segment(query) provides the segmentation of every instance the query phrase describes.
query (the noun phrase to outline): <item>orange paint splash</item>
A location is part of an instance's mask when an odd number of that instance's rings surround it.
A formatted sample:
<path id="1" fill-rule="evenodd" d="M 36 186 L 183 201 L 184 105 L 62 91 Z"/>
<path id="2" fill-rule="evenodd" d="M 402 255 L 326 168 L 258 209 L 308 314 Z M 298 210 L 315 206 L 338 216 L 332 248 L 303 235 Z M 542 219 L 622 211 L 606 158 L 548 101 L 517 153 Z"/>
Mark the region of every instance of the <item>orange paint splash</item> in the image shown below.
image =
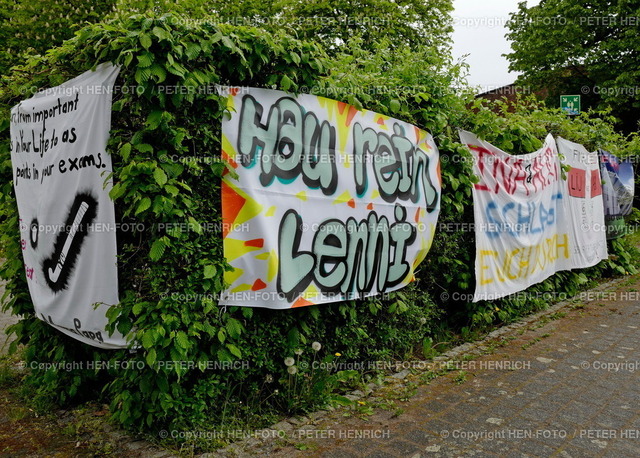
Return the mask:
<path id="1" fill-rule="evenodd" d="M 235 221 L 242 208 L 246 202 L 246 200 L 234 191 L 228 184 L 223 181 L 221 190 L 222 198 L 222 219 L 223 223 L 222 228 L 223 234 L 223 238 L 227 237 L 230 228 L 234 226 Z"/>
<path id="2" fill-rule="evenodd" d="M 254 283 L 251 288 L 252 291 L 256 291 L 261 290 L 266 288 L 267 286 L 261 279 L 257 279 Z"/>

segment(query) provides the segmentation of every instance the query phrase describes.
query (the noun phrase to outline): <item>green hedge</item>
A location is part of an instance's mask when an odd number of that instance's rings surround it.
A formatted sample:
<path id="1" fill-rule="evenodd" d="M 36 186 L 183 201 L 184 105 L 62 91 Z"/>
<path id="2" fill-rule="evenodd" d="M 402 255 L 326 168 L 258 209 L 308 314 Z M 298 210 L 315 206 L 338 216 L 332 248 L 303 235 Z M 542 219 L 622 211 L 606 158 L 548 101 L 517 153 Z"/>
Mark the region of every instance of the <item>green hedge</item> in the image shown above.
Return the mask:
<path id="1" fill-rule="evenodd" d="M 32 371 L 27 380 L 35 398 L 44 402 L 63 403 L 103 394 L 110 402 L 115 419 L 129 427 L 157 429 L 205 423 L 217 415 L 223 402 L 263 405 L 250 399 L 269 400 L 266 406 L 285 411 L 324 403 L 334 379 L 326 378 L 291 389 L 284 360 L 298 350 L 322 359 L 341 352 L 343 359 L 383 359 L 404 354 L 425 334 L 437 310 L 415 287 L 382 300 L 283 311 L 217 306 L 215 296 L 223 289 L 223 272 L 229 268 L 223 257 L 221 232 L 206 230 L 220 221 L 220 179 L 225 167 L 220 161 L 191 160 L 195 158 L 219 158 L 221 121 L 225 102 L 213 89 L 214 83 L 289 89 L 291 85 L 316 86 L 321 76 L 327 74 L 323 53 L 316 45 L 250 28 L 204 25 L 191 29 L 174 20 L 136 18 L 117 24 L 92 26 L 42 59 L 34 59 L 15 72 L 2 97 L 5 108 L 20 100 L 31 87 L 51 87 L 103 61 L 113 61 L 123 66 L 117 85 L 130 88 L 115 97 L 110 148 L 114 166 L 114 187 L 110 195 L 115 200 L 118 221 L 145 228 L 139 232 L 118 233 L 120 292 L 121 304 L 110 312 L 112 324 L 125 334 L 132 330 L 143 348 L 133 351 L 101 351 L 73 342 L 34 317 L 23 271 L 7 141 L 2 146 L 3 161 L 2 226 L 7 259 L 1 270 L 11 298 L 7 306 L 25 318 L 12 329 L 26 348 L 26 362 L 115 361 L 131 360 L 133 369 L 54 371 Z M 218 371 L 158 366 L 158 361 L 247 361 L 246 370 Z M 309 347 L 315 340 L 323 345 L 318 355 Z M 166 87 L 186 88 L 169 95 Z M 193 230 L 180 231 L 181 223 L 188 223 Z M 175 222 L 178 229 L 162 230 Z"/>
<path id="2" fill-rule="evenodd" d="M 471 97 L 448 89 L 458 82 L 459 69 L 429 49 L 391 51 L 383 42 L 372 52 L 359 51 L 357 40 L 349 44 L 352 50 L 329 58 L 317 45 L 252 28 L 202 24 L 191 27 L 176 19 L 134 17 L 125 21 L 90 26 L 45 56 L 34 58 L 5 78 L 1 89 L 2 121 L 0 213 L 5 216 L 0 225 L 6 256 L 0 275 L 8 281 L 5 307 L 24 318 L 11 329 L 26 348 L 26 362 L 116 361 L 132 361 L 129 367 L 104 370 L 30 370 L 24 383 L 35 405 L 63 404 L 98 398 L 109 402 L 114 419 L 128 427 L 147 431 L 233 424 L 235 418 L 314 409 L 329 401 L 341 402 L 340 388 L 360 379 L 361 373 L 312 370 L 311 362 L 374 361 L 413 357 L 439 326 L 454 322 L 460 327 L 507 321 L 546 304 L 507 302 L 470 304 L 451 300 L 452 292 L 473 292 L 473 233 L 466 231 L 438 231 L 432 250 L 413 284 L 399 292 L 378 298 L 282 311 L 218 306 L 214 297 L 223 289 L 223 272 L 230 268 L 223 257 L 221 233 L 208 228 L 220 221 L 220 178 L 226 167 L 219 159 L 221 122 L 225 102 L 213 89 L 214 84 L 266 87 L 295 91 L 307 90 L 411 122 L 433 132 L 441 152 L 443 183 L 441 223 L 472 223 L 470 155 L 457 141 L 456 126 L 475 131 L 504 149 L 527 152 L 537 147 L 548 130 L 592 147 L 629 145 L 600 115 L 565 123 L 562 113 L 523 103 L 517 111 L 500 115 L 478 102 L 470 110 Z M 111 326 L 124 333 L 133 332 L 141 347 L 128 351 L 103 351 L 79 344 L 35 318 L 27 288 L 21 254 L 8 141 L 8 108 L 28 95 L 31 87 L 52 87 L 107 60 L 123 66 L 117 84 L 130 89 L 116 93 L 109 150 L 114 163 L 114 198 L 118 221 L 143 228 L 139 231 L 118 233 L 120 292 L 121 304 L 110 312 Z M 574 293 L 587 276 L 565 271 L 533 288 Z M 586 272 L 590 277 L 634 269 L 626 248 L 618 243 L 613 250 L 621 256 Z M 197 363 L 222 360 L 243 370 L 200 370 Z M 159 361 L 193 361 L 195 368 L 159 366 Z M 297 374 L 284 363 L 291 357 Z M 170 94 L 165 87 L 183 88 Z M 186 222 L 192 230 L 180 230 Z"/>

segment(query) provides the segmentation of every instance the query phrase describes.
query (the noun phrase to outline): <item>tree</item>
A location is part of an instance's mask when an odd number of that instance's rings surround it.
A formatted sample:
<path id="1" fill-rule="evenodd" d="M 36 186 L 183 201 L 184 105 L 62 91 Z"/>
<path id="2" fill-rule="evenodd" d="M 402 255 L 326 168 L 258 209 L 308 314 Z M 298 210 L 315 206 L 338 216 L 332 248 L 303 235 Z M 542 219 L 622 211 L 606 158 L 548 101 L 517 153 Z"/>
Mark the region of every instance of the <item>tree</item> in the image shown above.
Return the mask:
<path id="1" fill-rule="evenodd" d="M 75 0 L 44 0 L 36 2 L 0 0 L 0 38 L 5 46 L 0 51 L 0 74 L 7 74 L 10 67 L 24 61 L 25 53 L 40 54 L 72 37 L 75 31 L 90 23 L 126 18 L 134 14 L 149 15 L 175 14 L 195 24 L 207 21 L 254 26 L 273 32 L 284 31 L 301 39 L 319 42 L 330 53 L 335 55 L 342 49 L 349 48 L 345 45 L 349 39 L 360 38 L 361 47 L 372 52 L 380 40 L 387 40 L 394 49 L 405 47 L 416 49 L 421 46 L 426 46 L 446 55 L 450 44 L 452 0 L 276 0 L 270 3 L 259 0 L 184 0 L 180 2 L 165 0 L 109 0 L 92 4 Z"/>
<path id="2" fill-rule="evenodd" d="M 36 2 L 23 0 L 0 0 L 0 38 L 3 44 L 0 50 L 0 74 L 6 75 L 10 67 L 23 62 L 25 51 L 34 54 L 43 54 L 46 50 L 58 46 L 65 40 L 72 37 L 75 31 L 87 23 L 94 23 L 103 20 L 114 8 L 115 0 L 109 0 L 92 3 L 76 0 L 40 0 Z"/>
<path id="3" fill-rule="evenodd" d="M 614 115 L 622 121 L 620 125 L 625 131 L 637 131 L 640 118 L 640 36 L 638 32 L 640 24 L 640 3 L 636 0 L 543 0 L 539 5 L 528 8 L 525 2 L 520 2 L 518 11 L 512 14 L 508 27 L 510 31 L 506 36 L 512 40 L 513 53 L 506 55 L 510 62 L 510 70 L 524 72 L 518 83 L 548 89 L 555 105 L 559 102 L 557 96 L 562 92 L 581 93 L 589 105 L 599 108 L 612 107 Z"/>
<path id="4" fill-rule="evenodd" d="M 207 19 L 239 25 L 252 25 L 274 32 L 282 30 L 301 39 L 319 42 L 330 53 L 336 53 L 350 38 L 362 38 L 361 45 L 368 50 L 373 50 L 375 43 L 387 38 L 393 47 L 407 46 L 413 48 L 420 46 L 427 46 L 446 52 L 450 41 L 452 0 L 277 0 L 269 3 L 259 0 L 187 0 L 177 3 L 167 0 L 118 0 L 117 14 L 126 15 L 132 11 L 144 14 L 152 10 L 155 14 L 178 13 L 197 20 Z"/>
<path id="5" fill-rule="evenodd" d="M 388 38 L 392 47 L 396 48 L 405 46 L 414 49 L 419 46 L 425 46 L 442 51 L 448 48 L 450 36 L 452 30 L 450 13 L 453 9 L 452 0 L 289 0 L 281 2 L 284 22 L 300 38 L 316 40 L 322 43 L 328 51 L 337 49 L 351 38 L 357 36 L 362 38 L 362 46 L 366 49 L 373 49 L 375 43 Z"/>

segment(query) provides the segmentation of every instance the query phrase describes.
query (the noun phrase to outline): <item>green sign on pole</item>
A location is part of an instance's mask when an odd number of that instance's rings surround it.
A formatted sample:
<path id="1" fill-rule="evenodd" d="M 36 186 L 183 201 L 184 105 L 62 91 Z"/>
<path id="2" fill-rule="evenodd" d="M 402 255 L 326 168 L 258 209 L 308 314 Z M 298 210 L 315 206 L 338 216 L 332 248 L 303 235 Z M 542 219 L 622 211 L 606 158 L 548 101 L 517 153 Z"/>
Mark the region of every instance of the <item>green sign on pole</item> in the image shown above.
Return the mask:
<path id="1" fill-rule="evenodd" d="M 564 111 L 569 115 L 579 115 L 581 108 L 581 95 L 560 95 L 560 108 Z"/>

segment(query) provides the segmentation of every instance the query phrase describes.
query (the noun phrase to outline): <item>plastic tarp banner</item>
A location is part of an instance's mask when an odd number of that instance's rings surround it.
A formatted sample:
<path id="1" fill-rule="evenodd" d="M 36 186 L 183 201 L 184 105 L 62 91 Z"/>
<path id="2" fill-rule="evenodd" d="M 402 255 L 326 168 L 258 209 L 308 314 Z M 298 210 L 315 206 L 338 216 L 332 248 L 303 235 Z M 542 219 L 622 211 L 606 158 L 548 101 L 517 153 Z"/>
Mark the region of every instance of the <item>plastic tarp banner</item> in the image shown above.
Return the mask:
<path id="1" fill-rule="evenodd" d="M 29 291 L 38 317 L 64 333 L 82 342 L 101 348 L 122 348 L 127 346 L 126 338 L 117 333 L 110 336 L 105 330 L 107 309 L 118 303 L 118 286 L 114 205 L 109 196 L 111 183 L 105 179 L 112 170 L 111 159 L 106 150 L 111 120 L 112 88 L 120 69 L 107 62 L 57 87 L 43 91 L 13 107 L 11 111 L 11 158 L 14 171 L 13 180 L 19 214 L 23 254 Z"/>
<path id="2" fill-rule="evenodd" d="M 603 184 L 604 211 L 606 217 L 616 217 L 629 215 L 632 211 L 635 187 L 635 183 L 633 166 L 631 162 L 627 160 L 620 160 L 614 155 L 603 150 L 600 150 L 600 167 Z"/>
<path id="3" fill-rule="evenodd" d="M 400 289 L 412 281 L 416 269 L 430 249 L 440 208 L 441 183 L 438 151 L 432 137 L 413 125 L 370 111 L 360 111 L 348 104 L 311 95 L 294 96 L 283 92 L 256 88 L 238 88 L 229 92 L 228 100 L 229 117 L 223 121 L 222 153 L 236 173 L 225 174 L 222 185 L 224 253 L 233 270 L 226 273 L 225 281 L 230 285 L 219 302 L 224 305 L 253 306 L 280 309 L 365 297 Z"/>
<path id="4" fill-rule="evenodd" d="M 604 234 L 596 223 L 602 219 L 596 215 L 603 201 L 597 190 L 591 191 L 591 181 L 585 184 L 583 197 L 570 195 L 569 182 L 564 180 L 556 143 L 551 135 L 547 136 L 541 149 L 535 152 L 516 156 L 505 152 L 467 132 L 460 131 L 461 142 L 467 145 L 474 159 L 473 171 L 479 181 L 473 190 L 476 249 L 476 285 L 474 301 L 497 299 L 521 291 L 534 284 L 545 280 L 557 271 L 591 266 L 607 255 Z M 582 166 L 580 161 L 571 156 L 571 164 Z"/>

